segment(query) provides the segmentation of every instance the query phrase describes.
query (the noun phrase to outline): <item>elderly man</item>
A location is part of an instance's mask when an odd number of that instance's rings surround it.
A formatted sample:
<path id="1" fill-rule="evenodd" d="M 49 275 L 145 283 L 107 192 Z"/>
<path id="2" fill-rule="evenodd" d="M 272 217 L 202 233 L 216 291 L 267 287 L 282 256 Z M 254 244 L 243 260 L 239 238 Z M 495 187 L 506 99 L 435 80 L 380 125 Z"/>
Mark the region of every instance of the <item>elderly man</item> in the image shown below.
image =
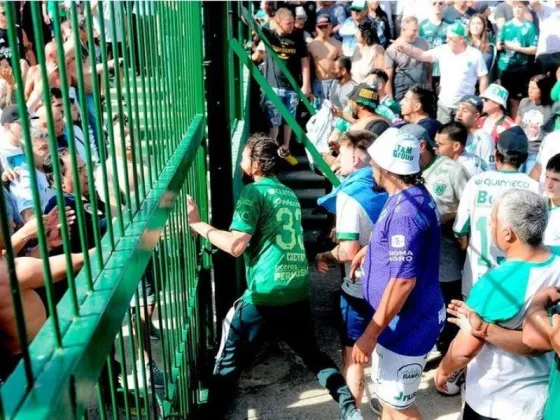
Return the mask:
<path id="1" fill-rule="evenodd" d="M 418 37 L 419 24 L 416 17 L 410 16 L 403 19 L 400 36 L 396 44 L 390 45 L 385 54 L 385 70 L 388 76 L 389 80 L 387 84 L 387 93 L 398 101 L 402 99 L 410 87 L 416 84 L 427 84 L 431 85 L 432 70 L 432 66 L 403 53 L 397 48 L 399 42 L 405 43 L 418 49 L 424 51 L 428 50 L 430 47 L 427 41 L 422 38 Z"/>
<path id="2" fill-rule="evenodd" d="M 377 397 L 383 408 L 383 419 L 420 419 L 421 415 L 414 402 L 428 354 L 435 344 L 445 321 L 445 309 L 439 283 L 440 237 L 440 222 L 436 204 L 423 184 L 420 163 L 420 146 L 418 140 L 411 134 L 391 128 L 378 138 L 368 150 L 371 157 L 375 182 L 387 191 L 389 198 L 376 224 L 368 246 L 358 253 L 352 263 L 351 276 L 363 261 L 362 280 L 364 297 L 375 312 L 363 335 L 357 340 L 353 350 L 353 362 L 364 364 L 372 360 L 372 377 L 377 386 Z M 381 406 L 372 402 L 372 409 L 380 414 Z"/>
<path id="3" fill-rule="evenodd" d="M 469 323 L 460 330 L 443 359 L 435 376 L 436 387 L 445 389 L 447 380 L 456 371 L 467 366 L 465 402 L 463 419 L 490 419 L 507 420 L 516 418 L 532 420 L 542 419 L 548 393 L 547 389 L 551 362 L 547 355 L 535 355 L 535 351 L 523 345 L 521 328 L 527 315 L 530 302 L 537 291 L 550 286 L 560 286 L 560 256 L 557 249 L 552 249 L 543 245 L 543 236 L 549 219 L 545 201 L 541 196 L 531 191 L 515 188 L 505 192 L 500 199 L 494 200 L 489 225 L 483 227 L 492 236 L 492 240 L 505 255 L 505 261 L 482 277 L 474 286 L 465 304 L 487 323 L 498 324 L 505 329 L 512 330 L 509 334 L 499 334 L 485 340 L 472 334 Z M 486 324 L 482 335 L 490 328 Z"/>
<path id="4" fill-rule="evenodd" d="M 460 23 L 454 23 L 447 28 L 447 43 L 427 51 L 423 51 L 409 44 L 400 38 L 394 43 L 394 47 L 406 54 L 420 61 L 431 62 L 438 62 L 440 66 L 440 93 L 438 105 L 438 120 L 443 124 L 452 120 L 452 116 L 460 101 L 465 95 L 473 95 L 478 81 L 480 91 L 485 91 L 488 85 L 488 71 L 481 52 L 467 44 L 467 28 Z"/>

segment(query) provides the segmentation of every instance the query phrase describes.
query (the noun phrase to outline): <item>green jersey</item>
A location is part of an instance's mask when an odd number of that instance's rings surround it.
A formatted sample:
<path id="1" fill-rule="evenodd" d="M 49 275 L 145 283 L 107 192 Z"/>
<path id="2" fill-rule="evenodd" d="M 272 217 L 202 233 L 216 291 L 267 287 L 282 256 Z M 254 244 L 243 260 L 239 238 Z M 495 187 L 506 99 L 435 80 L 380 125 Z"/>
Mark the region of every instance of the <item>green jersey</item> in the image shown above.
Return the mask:
<path id="1" fill-rule="evenodd" d="M 431 49 L 446 43 L 447 33 L 446 35 L 448 24 L 442 20 L 438 25 L 434 23 L 428 19 L 426 19 L 420 23 L 419 30 L 419 35 L 427 41 Z M 432 75 L 435 77 L 439 77 L 440 75 L 439 65 L 436 61 L 433 65 L 433 71 Z"/>
<path id="2" fill-rule="evenodd" d="M 301 221 L 301 208 L 295 193 L 278 181 L 275 177 L 261 179 L 244 188 L 237 203 L 230 230 L 252 234 L 251 240 L 244 253 L 244 259 L 246 267 L 247 289 L 243 297 L 244 301 L 258 305 L 284 305 L 307 299 L 309 295 L 309 282 L 308 263 L 304 247 L 303 232 Z"/>
<path id="3" fill-rule="evenodd" d="M 524 48 L 533 47 L 537 47 L 538 37 L 537 29 L 533 23 L 526 21 L 522 23 L 517 23 L 510 19 L 502 28 L 499 33 L 499 41 L 503 43 L 509 42 Z M 508 71 L 519 71 L 526 70 L 528 65 L 528 55 L 510 50 L 505 49 L 500 52 L 498 60 L 498 68 L 499 72 Z"/>
<path id="4" fill-rule="evenodd" d="M 400 113 L 400 107 L 399 103 L 387 95 L 380 103 L 376 110 L 376 113 L 386 118 L 391 121 L 399 117 Z"/>

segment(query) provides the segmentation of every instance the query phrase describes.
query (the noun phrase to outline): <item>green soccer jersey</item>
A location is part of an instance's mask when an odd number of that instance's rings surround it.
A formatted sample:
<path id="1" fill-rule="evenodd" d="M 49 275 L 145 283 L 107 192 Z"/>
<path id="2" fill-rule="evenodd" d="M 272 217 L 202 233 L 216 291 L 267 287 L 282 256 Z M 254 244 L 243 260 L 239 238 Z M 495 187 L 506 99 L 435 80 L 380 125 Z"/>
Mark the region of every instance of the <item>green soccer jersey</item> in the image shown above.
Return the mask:
<path id="1" fill-rule="evenodd" d="M 448 24 L 442 20 L 438 25 L 434 23 L 428 19 L 426 19 L 420 23 L 419 29 L 419 33 L 420 37 L 424 38 L 429 44 L 430 48 L 434 48 L 438 46 L 442 45 L 446 43 L 447 33 L 446 35 Z M 436 61 L 433 65 L 433 71 L 432 75 L 435 77 L 439 77 L 440 75 L 439 65 Z"/>
<path id="2" fill-rule="evenodd" d="M 309 284 L 308 263 L 304 246 L 300 204 L 294 192 L 278 181 L 275 177 L 261 179 L 245 187 L 237 203 L 230 230 L 251 234 L 252 238 L 244 253 L 244 259 L 246 267 L 247 289 L 243 297 L 244 301 L 258 305 L 286 305 L 309 298 Z"/>
<path id="3" fill-rule="evenodd" d="M 376 110 L 376 113 L 392 121 L 400 115 L 400 107 L 399 103 L 387 95 L 380 103 Z"/>
<path id="4" fill-rule="evenodd" d="M 500 29 L 499 38 L 500 42 L 509 42 L 524 48 L 537 46 L 538 38 L 538 34 L 535 25 L 531 22 L 516 23 L 511 19 Z M 498 68 L 499 72 L 508 71 L 520 71 L 527 68 L 528 62 L 528 55 L 510 50 L 502 50 L 499 55 L 498 62 Z"/>

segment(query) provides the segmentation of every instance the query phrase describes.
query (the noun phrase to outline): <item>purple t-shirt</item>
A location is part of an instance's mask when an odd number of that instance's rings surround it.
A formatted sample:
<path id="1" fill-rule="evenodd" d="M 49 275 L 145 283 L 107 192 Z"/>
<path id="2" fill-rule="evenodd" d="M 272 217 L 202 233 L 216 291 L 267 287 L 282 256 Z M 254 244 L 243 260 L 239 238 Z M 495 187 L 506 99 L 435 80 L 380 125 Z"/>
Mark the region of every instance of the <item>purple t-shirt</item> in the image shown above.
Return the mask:
<path id="1" fill-rule="evenodd" d="M 440 222 L 436 206 L 428 191 L 422 186 L 413 186 L 390 197 L 376 224 L 371 238 L 362 273 L 363 294 L 370 305 L 377 310 L 387 285 L 392 278 L 410 279 L 415 278 L 416 284 L 400 312 L 378 338 L 378 343 L 397 354 L 409 356 L 420 356 L 428 353 L 434 345 L 445 322 L 445 309 L 439 283 L 440 238 L 441 234 Z"/>

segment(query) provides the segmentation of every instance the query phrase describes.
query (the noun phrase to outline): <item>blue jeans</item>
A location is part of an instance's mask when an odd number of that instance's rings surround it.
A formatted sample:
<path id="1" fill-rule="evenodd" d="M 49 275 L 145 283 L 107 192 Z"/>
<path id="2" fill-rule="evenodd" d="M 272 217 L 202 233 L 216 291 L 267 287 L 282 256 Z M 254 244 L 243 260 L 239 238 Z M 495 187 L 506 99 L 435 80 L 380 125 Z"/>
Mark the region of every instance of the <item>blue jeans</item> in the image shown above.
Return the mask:
<path id="1" fill-rule="evenodd" d="M 318 101 L 319 108 L 325 99 L 330 99 L 330 90 L 333 83 L 335 79 L 320 80 L 314 79 L 312 87 L 312 92 L 314 96 Z"/>
<path id="2" fill-rule="evenodd" d="M 338 403 L 342 418 L 352 415 L 357 409 L 349 388 L 333 360 L 321 351 L 315 337 L 314 325 L 308 300 L 280 306 L 266 306 L 256 305 L 240 300 L 231 308 L 223 322 L 222 333 L 222 340 L 214 369 L 213 382 L 210 390 L 208 406 L 212 413 L 210 419 L 221 419 L 226 411 L 244 362 L 251 359 L 252 352 L 267 330 L 273 333 L 287 344 L 299 356 L 310 371 L 316 375 L 320 384 L 329 390 L 330 394 Z"/>
<path id="3" fill-rule="evenodd" d="M 525 173 L 525 174 L 529 174 L 535 165 L 536 163 L 537 153 L 529 153 L 528 157 L 525 163 L 520 167 L 519 171 Z"/>
<path id="4" fill-rule="evenodd" d="M 272 89 L 278 98 L 282 100 L 282 102 L 290 114 L 295 117 L 299 100 L 299 96 L 294 90 L 281 88 L 273 88 Z M 279 128 L 282 124 L 282 117 L 278 109 L 277 109 L 269 98 L 265 98 L 265 109 L 268 121 L 271 128 Z"/>

